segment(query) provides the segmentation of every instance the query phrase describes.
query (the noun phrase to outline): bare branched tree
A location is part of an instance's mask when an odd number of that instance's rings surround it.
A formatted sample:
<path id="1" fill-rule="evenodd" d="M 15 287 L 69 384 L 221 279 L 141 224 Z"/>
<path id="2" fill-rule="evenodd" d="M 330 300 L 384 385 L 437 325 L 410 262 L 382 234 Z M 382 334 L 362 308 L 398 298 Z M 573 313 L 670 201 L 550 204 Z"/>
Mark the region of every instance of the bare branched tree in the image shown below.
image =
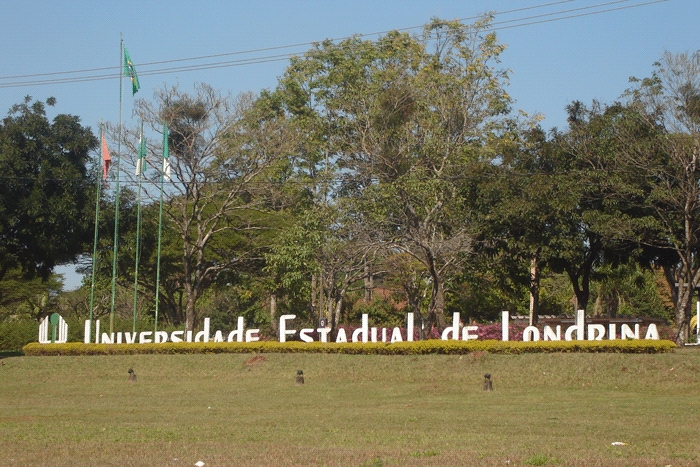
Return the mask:
<path id="1" fill-rule="evenodd" d="M 181 267 L 163 280 L 165 297 L 178 311 L 172 319 L 185 322 L 186 330 L 192 330 L 196 323 L 196 302 L 218 274 L 236 267 L 257 253 L 241 247 L 241 238 L 261 229 L 255 214 L 266 209 L 268 186 L 265 174 L 275 162 L 288 153 L 293 138 L 288 134 L 282 118 L 257 107 L 251 94 L 243 94 L 234 99 L 223 95 L 209 86 L 202 84 L 196 86 L 193 95 L 174 87 L 157 90 L 153 101 L 137 100 L 134 112 L 152 132 L 161 133 L 165 122 L 169 130 L 170 178 L 164 182 L 164 228 L 175 234 L 180 250 Z M 160 192 L 158 187 L 163 165 L 161 141 L 148 146 L 148 161 L 156 170 L 149 171 L 149 186 L 143 191 L 150 202 L 157 202 Z M 133 128 L 124 132 L 123 141 L 128 153 L 136 154 L 140 128 Z M 176 288 L 183 291 L 179 300 Z"/>

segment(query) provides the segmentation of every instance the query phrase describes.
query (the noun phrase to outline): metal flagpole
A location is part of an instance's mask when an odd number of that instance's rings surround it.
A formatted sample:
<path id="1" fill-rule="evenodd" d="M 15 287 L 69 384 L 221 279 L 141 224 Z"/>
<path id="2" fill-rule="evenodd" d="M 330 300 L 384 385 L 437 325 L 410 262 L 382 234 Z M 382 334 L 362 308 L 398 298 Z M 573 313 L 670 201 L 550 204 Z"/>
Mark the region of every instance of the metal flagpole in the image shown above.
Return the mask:
<path id="1" fill-rule="evenodd" d="M 159 297 L 161 250 L 162 225 L 163 209 L 163 189 L 164 185 L 166 156 L 169 152 L 168 145 L 168 131 L 167 124 L 164 122 L 163 129 L 163 162 L 161 171 L 160 190 L 158 234 L 157 245 L 157 267 L 156 280 L 155 303 L 155 331 L 157 331 L 158 327 Z"/>
<path id="2" fill-rule="evenodd" d="M 97 172 L 96 185 L 97 183 L 96 194 L 95 212 L 94 235 L 94 240 L 92 261 L 91 282 L 89 313 L 89 318 L 91 324 L 93 322 L 94 300 L 96 267 L 97 263 L 97 248 L 99 225 L 100 197 L 103 178 L 102 171 L 104 170 L 100 164 L 105 164 L 101 157 L 104 144 L 104 135 L 102 125 L 100 122 L 100 133 L 101 137 L 100 146 L 97 157 L 98 161 L 96 165 Z"/>
<path id="3" fill-rule="evenodd" d="M 141 123 L 141 136 L 138 149 L 137 164 L 138 191 L 137 208 L 136 248 L 135 257 L 134 290 L 133 321 L 132 332 L 136 332 L 137 307 L 138 289 L 138 279 L 140 252 L 141 218 L 141 206 L 142 184 L 143 173 L 145 164 L 145 138 L 143 132 L 143 120 Z"/>
<path id="4" fill-rule="evenodd" d="M 118 138 L 116 172 L 115 197 L 115 216 L 114 231 L 113 254 L 112 277 L 111 299 L 110 322 L 110 336 L 114 331 L 114 318 L 115 306 L 117 261 L 118 243 L 119 202 L 120 163 L 120 152 L 122 133 L 122 83 L 123 43 L 123 39 L 120 33 L 120 51 L 119 74 L 119 109 Z"/>

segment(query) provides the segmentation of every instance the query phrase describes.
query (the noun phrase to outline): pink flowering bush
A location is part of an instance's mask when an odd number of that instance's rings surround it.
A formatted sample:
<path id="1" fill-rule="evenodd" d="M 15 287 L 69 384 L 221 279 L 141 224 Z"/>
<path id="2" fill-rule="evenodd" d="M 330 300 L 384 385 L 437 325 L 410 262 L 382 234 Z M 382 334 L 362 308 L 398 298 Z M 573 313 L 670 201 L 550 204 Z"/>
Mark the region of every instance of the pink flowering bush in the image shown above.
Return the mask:
<path id="1" fill-rule="evenodd" d="M 479 340 L 502 340 L 502 323 L 492 323 L 490 324 L 475 324 L 478 326 L 477 335 L 479 336 Z M 521 341 L 523 337 L 523 332 L 526 326 L 524 325 L 519 325 L 511 324 L 508 326 L 509 340 Z"/>

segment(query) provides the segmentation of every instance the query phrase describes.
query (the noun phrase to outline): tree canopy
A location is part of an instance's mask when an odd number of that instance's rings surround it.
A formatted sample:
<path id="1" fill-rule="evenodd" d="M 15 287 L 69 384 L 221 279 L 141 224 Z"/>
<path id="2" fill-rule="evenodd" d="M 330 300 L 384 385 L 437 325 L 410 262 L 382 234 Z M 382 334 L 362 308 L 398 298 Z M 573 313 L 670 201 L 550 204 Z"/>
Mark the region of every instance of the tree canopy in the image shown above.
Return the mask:
<path id="1" fill-rule="evenodd" d="M 4 180 L 0 187 L 0 281 L 12 267 L 19 267 L 29 277 L 38 276 L 46 280 L 56 265 L 74 261 L 86 248 L 92 238 L 91 222 L 94 199 L 95 177 L 88 171 L 91 165 L 90 151 L 97 147 L 97 140 L 89 128 L 81 126 L 79 117 L 60 113 L 50 122 L 46 115 L 46 105 L 53 106 L 56 99 L 50 98 L 45 103 L 26 97 L 23 102 L 12 107 L 8 115 L 0 124 L 0 171 Z"/>

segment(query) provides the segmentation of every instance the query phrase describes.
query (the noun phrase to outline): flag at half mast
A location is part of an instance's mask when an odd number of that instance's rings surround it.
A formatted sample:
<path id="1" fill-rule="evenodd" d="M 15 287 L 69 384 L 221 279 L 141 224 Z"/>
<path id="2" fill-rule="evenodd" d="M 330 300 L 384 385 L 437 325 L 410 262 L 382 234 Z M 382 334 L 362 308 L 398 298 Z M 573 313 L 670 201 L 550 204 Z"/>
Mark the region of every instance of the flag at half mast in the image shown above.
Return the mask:
<path id="1" fill-rule="evenodd" d="M 127 49 L 124 47 L 124 76 L 129 76 L 131 80 L 132 86 L 132 97 L 140 88 L 140 86 L 137 74 L 133 63 Z"/>
<path id="2" fill-rule="evenodd" d="M 103 172 L 103 177 L 106 182 L 109 170 L 111 163 L 111 159 L 106 141 L 104 137 L 104 133 L 103 131 L 101 136 L 102 142 L 102 150 Z"/>
<path id="3" fill-rule="evenodd" d="M 163 174 L 164 180 L 171 181 L 171 166 L 169 158 L 169 134 L 168 130 L 167 123 L 164 122 L 163 131 Z"/>

